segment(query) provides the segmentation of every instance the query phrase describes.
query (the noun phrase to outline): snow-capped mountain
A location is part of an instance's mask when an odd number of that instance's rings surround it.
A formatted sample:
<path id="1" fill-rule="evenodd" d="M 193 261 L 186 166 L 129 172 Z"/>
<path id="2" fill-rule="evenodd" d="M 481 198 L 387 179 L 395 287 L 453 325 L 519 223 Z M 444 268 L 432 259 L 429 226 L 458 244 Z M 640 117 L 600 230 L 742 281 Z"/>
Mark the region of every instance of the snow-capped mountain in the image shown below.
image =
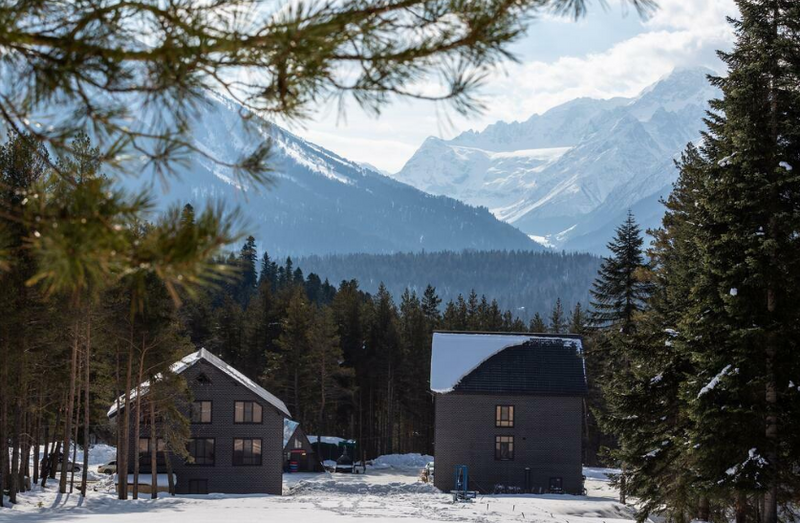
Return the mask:
<path id="1" fill-rule="evenodd" d="M 522 122 L 498 122 L 479 132 L 469 131 L 447 141 L 429 137 L 395 178 L 432 194 L 445 194 L 474 205 L 486 206 L 499 218 L 512 224 L 541 243 L 558 248 L 603 252 L 607 241 L 630 207 L 644 227 L 657 226 L 663 211 L 658 199 L 668 192 L 677 175 L 673 160 L 689 142 L 698 140 L 708 101 L 719 94 L 707 81 L 708 68 L 678 69 L 632 99 L 618 98 L 608 100 L 576 99 Z"/>
<path id="2" fill-rule="evenodd" d="M 379 253 L 406 251 L 517 249 L 540 250 L 540 246 L 511 225 L 501 222 L 485 209 L 470 206 L 448 197 L 430 195 L 335 154 L 287 131 L 257 118 L 242 120 L 239 105 L 225 98 L 209 95 L 206 104 L 199 105 L 191 125 L 195 145 L 213 157 L 228 162 L 234 162 L 263 139 L 272 139 L 272 152 L 269 162 L 276 182 L 272 188 L 258 190 L 238 184 L 231 170 L 195 154 L 190 164 L 180 168 L 178 179 L 169 178 L 168 188 L 159 195 L 159 205 L 191 203 L 199 206 L 208 201 L 223 201 L 230 207 L 238 206 L 245 218 L 245 232 L 256 237 L 259 246 L 275 256 L 358 252 Z M 137 185 L 149 176 L 125 181 Z"/>

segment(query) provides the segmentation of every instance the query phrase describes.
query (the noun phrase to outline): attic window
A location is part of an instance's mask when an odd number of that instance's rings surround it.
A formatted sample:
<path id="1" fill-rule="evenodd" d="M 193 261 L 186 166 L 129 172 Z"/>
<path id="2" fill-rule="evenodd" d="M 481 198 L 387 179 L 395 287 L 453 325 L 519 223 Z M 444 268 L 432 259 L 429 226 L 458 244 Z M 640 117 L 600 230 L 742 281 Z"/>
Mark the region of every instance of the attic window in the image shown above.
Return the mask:
<path id="1" fill-rule="evenodd" d="M 198 375 L 196 379 L 198 383 L 203 384 L 201 385 L 211 384 L 211 380 L 208 378 L 206 374 L 202 373 Z"/>

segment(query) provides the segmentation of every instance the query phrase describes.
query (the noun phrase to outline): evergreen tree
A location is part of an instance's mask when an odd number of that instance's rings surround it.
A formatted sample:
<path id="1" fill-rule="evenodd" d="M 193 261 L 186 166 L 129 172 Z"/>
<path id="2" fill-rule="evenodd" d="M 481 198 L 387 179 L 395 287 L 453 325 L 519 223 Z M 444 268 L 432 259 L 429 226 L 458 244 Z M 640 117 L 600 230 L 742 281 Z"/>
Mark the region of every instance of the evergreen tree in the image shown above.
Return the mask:
<path id="1" fill-rule="evenodd" d="M 258 275 L 256 266 L 257 258 L 256 244 L 254 236 L 249 236 L 240 251 L 237 266 L 239 270 L 234 292 L 236 299 L 240 306 L 245 307 L 256 290 L 258 279 Z"/>
<path id="2" fill-rule="evenodd" d="M 624 223 L 616 229 L 616 236 L 608 245 L 611 256 L 604 259 L 598 277 L 595 281 L 591 293 L 593 300 L 591 317 L 593 326 L 600 328 L 613 327 L 627 333 L 632 326 L 635 313 L 641 310 L 648 295 L 649 288 L 646 282 L 641 282 L 637 274 L 645 265 L 642 251 L 643 239 L 638 225 L 630 210 Z"/>
<path id="3" fill-rule="evenodd" d="M 737 38 L 733 51 L 719 54 L 728 66 L 728 76 L 710 78 L 722 91 L 723 99 L 713 101 L 702 148 L 688 147 L 679 165 L 680 175 L 652 253 L 656 286 L 649 310 L 639 317 L 627 342 L 628 371 L 620 375 L 616 393 L 609 396 L 609 406 L 628 468 L 629 489 L 643 501 L 644 513 L 665 507 L 674 519 L 726 519 L 731 511 L 739 523 L 751 520 L 776 523 L 780 504 L 796 497 L 800 487 L 795 472 L 800 464 L 796 437 L 800 415 L 800 399 L 792 388 L 799 369 L 797 318 L 800 313 L 798 266 L 800 258 L 795 234 L 799 227 L 800 180 L 792 172 L 800 160 L 800 90 L 798 35 L 800 8 L 796 2 L 777 0 L 739 0 L 740 19 L 732 20 Z"/>
<path id="4" fill-rule="evenodd" d="M 547 327 L 543 319 L 540 314 L 536 312 L 530 322 L 529 327 L 529 332 L 536 333 L 543 333 L 547 332 Z"/>
<path id="5" fill-rule="evenodd" d="M 568 327 L 567 321 L 563 309 L 560 298 L 558 298 L 550 314 L 549 323 L 549 332 L 557 334 L 565 333 Z"/>
<path id="6" fill-rule="evenodd" d="M 588 320 L 587 319 L 580 302 L 578 302 L 570 313 L 568 320 L 568 329 L 571 334 L 577 334 L 581 335 L 585 334 Z"/>

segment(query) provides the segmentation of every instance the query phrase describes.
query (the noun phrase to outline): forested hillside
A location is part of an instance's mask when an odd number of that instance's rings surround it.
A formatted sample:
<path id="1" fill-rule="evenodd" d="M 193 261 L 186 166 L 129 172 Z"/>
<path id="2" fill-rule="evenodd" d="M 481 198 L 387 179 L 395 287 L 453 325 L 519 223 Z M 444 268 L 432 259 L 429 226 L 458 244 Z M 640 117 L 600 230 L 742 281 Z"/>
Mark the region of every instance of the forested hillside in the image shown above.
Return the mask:
<path id="1" fill-rule="evenodd" d="M 258 261 L 256 243 L 251 236 L 239 252 L 219 261 L 238 272 L 237 280 L 203 292 L 185 305 L 179 314 L 182 331 L 194 346 L 206 347 L 283 399 L 294 416 L 309 433 L 337 435 L 357 439 L 367 457 L 396 452 L 433 452 L 433 404 L 428 385 L 431 339 L 433 329 L 499 331 L 582 332 L 586 320 L 582 307 L 563 307 L 558 299 L 549 314 L 527 323 L 492 299 L 472 291 L 444 302 L 439 290 L 429 285 L 393 293 L 380 284 L 375 292 L 364 292 L 357 279 L 345 279 L 334 285 L 311 272 L 306 273 L 289 259 L 277 264 L 266 254 Z M 487 260 L 503 258 L 501 253 L 487 253 Z"/>
<path id="2" fill-rule="evenodd" d="M 575 253 L 508 251 L 464 251 L 460 252 L 428 252 L 385 255 L 354 254 L 350 255 L 312 256 L 297 259 L 296 263 L 306 271 L 315 273 L 334 282 L 355 277 L 366 291 L 374 292 L 382 282 L 392 294 L 399 295 L 407 288 L 421 293 L 428 284 L 433 285 L 443 300 L 455 300 L 460 293 L 466 297 L 472 290 L 496 299 L 501 308 L 509 309 L 525 321 L 531 319 L 536 312 L 545 315 L 553 308 L 558 298 L 569 308 L 577 303 L 587 304 L 589 289 L 602 260 L 594 255 Z"/>

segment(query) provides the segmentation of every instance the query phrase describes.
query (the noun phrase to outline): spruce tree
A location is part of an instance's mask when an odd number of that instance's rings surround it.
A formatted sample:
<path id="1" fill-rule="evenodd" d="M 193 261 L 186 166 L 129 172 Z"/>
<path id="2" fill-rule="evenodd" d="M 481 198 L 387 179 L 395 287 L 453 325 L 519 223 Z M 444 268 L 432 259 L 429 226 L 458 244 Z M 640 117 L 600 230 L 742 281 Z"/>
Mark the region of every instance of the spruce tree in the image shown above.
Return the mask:
<path id="1" fill-rule="evenodd" d="M 699 379 L 683 387 L 695 425 L 694 440 L 703 450 L 696 455 L 702 476 L 737 492 L 737 519 L 745 519 L 753 510 L 746 507 L 750 495 L 763 496 L 763 520 L 767 523 L 777 522 L 778 505 L 785 492 L 796 491 L 797 450 L 791 442 L 798 429 L 800 403 L 794 394 L 785 391 L 800 370 L 797 341 L 800 312 L 800 244 L 796 241 L 800 223 L 800 180 L 794 170 L 800 163 L 800 45 L 800 5 L 790 0 L 739 0 L 740 18 L 732 21 L 737 40 L 732 52 L 719 54 L 728 67 L 728 76 L 711 78 L 712 83 L 722 90 L 722 99 L 713 101 L 700 159 L 705 181 L 699 195 L 696 252 L 699 276 L 684 322 L 687 345 Z M 714 344 L 694 341 L 712 339 Z"/>
<path id="2" fill-rule="evenodd" d="M 641 310 L 648 295 L 648 284 L 640 281 L 636 274 L 644 267 L 644 259 L 642 251 L 643 239 L 638 225 L 630 210 L 623 224 L 617 228 L 615 237 L 607 246 L 612 255 L 604 259 L 600 271 L 591 291 L 592 301 L 591 323 L 596 328 L 614 327 L 623 332 L 628 332 L 632 326 L 635 313 Z"/>
<path id="3" fill-rule="evenodd" d="M 565 333 L 568 326 L 560 298 L 558 298 L 550 314 L 548 331 L 557 334 Z"/>
<path id="4" fill-rule="evenodd" d="M 530 322 L 528 330 L 533 333 L 544 333 L 548 330 L 545 323 L 539 312 L 536 312 Z"/>

